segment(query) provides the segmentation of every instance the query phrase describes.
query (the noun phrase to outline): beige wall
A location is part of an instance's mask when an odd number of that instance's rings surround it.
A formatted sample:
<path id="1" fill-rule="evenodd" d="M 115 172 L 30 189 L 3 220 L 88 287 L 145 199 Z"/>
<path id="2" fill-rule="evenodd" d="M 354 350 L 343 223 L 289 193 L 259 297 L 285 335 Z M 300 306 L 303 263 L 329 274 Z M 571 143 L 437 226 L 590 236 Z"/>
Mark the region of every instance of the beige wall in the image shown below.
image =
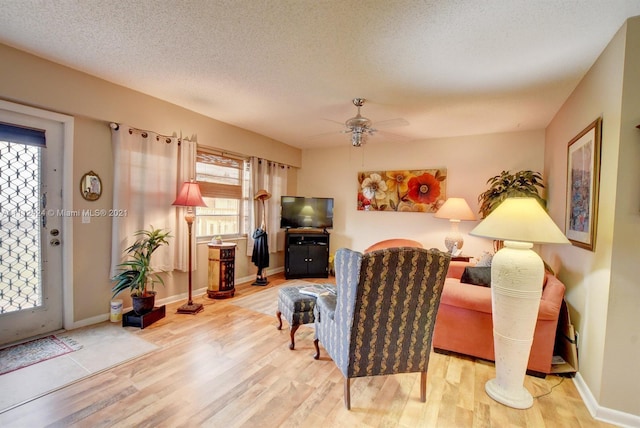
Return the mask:
<path id="1" fill-rule="evenodd" d="M 607 323 L 601 401 L 604 406 L 621 410 L 640 416 L 640 370 L 634 369 L 640 359 L 640 288 L 638 277 L 638 245 L 640 241 L 640 130 L 635 127 L 640 124 L 640 17 L 636 17 L 628 23 L 624 63 L 624 75 L 622 85 L 622 108 L 620 120 L 620 141 L 618 157 L 615 222 L 611 268 L 611 281 Z"/>
<path id="2" fill-rule="evenodd" d="M 73 192 L 73 210 L 111 208 L 113 174 L 109 122 L 117 122 L 163 134 L 188 136 L 202 144 L 242 154 L 261 157 L 297 167 L 302 163 L 300 150 L 265 137 L 203 116 L 157 99 L 53 63 L 0 44 L 0 58 L 5 67 L 0 67 L 0 99 L 66 114 L 75 117 L 73 160 L 73 183 L 79 183 L 81 176 L 90 169 L 99 174 L 103 182 L 104 194 L 98 201 L 88 202 L 81 198 L 76 185 L 62 192 Z M 109 218 L 103 217 L 92 218 L 90 224 L 84 224 L 79 217 L 73 219 L 73 321 L 75 326 L 106 319 L 109 310 L 110 290 L 109 272 L 111 223 Z M 166 287 L 157 287 L 160 299 L 185 296 L 187 291 L 186 273 L 168 274 Z M 246 240 L 241 238 L 238 242 L 236 269 L 236 278 L 249 278 L 255 275 L 256 270 L 246 255 Z M 194 290 L 207 288 L 207 246 L 201 243 L 197 250 L 198 269 L 193 280 Z M 272 267 L 282 266 L 282 254 L 272 256 Z M 292 168 L 293 186 L 297 169 Z M 129 302 L 127 296 L 123 296 L 126 308 Z"/>
<path id="3" fill-rule="evenodd" d="M 635 125 L 640 124 L 640 18 L 633 18 L 619 31 L 553 119 L 546 131 L 545 156 L 545 173 L 549 182 L 549 211 L 558 224 L 564 224 L 566 193 L 566 163 L 567 143 L 591 122 L 601 115 L 603 120 L 601 169 L 596 248 L 593 252 L 573 246 L 547 246 L 542 250 L 545 258 L 555 260 L 562 266 L 558 275 L 568 287 L 566 297 L 573 323 L 579 333 L 579 376 L 596 403 L 591 410 L 598 414 L 612 410 L 640 416 L 640 371 L 634 369 L 640 359 L 640 342 L 637 327 L 640 323 L 640 288 L 638 282 L 637 244 L 640 239 L 640 203 L 638 163 L 640 159 L 640 137 Z"/>
<path id="4" fill-rule="evenodd" d="M 542 171 L 544 156 L 544 130 L 471 136 L 392 144 L 381 144 L 371 143 L 359 148 L 352 148 L 347 138 L 341 146 L 323 149 L 303 150 L 303 166 L 298 175 L 298 196 L 334 197 L 335 201 L 334 216 L 334 228 L 331 232 L 330 252 L 344 246 L 361 251 L 373 243 L 387 238 L 410 238 L 421 242 L 424 246 L 444 249 L 444 239 L 450 228 L 449 222 L 427 213 L 387 212 L 366 212 L 356 210 L 357 194 L 357 173 L 363 171 L 405 169 L 447 168 L 447 195 L 451 197 L 464 197 L 474 212 L 478 211 L 477 196 L 487 188 L 486 180 L 504 170 L 514 171 L 524 169 Z M 460 223 L 460 230 L 464 235 L 463 253 L 479 257 L 483 251 L 492 251 L 492 244 L 490 240 L 472 237 L 467 234 L 478 222 L 470 221 Z"/>

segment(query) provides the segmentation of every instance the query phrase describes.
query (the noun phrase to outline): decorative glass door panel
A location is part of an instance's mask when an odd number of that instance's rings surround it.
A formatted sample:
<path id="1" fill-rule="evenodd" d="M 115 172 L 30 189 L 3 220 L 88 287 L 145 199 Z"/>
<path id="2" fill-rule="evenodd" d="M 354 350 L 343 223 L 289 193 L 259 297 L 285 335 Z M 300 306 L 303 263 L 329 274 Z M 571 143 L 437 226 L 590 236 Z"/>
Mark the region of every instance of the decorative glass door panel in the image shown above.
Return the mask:
<path id="1" fill-rule="evenodd" d="M 41 180 L 40 167 L 41 148 L 39 147 L 4 141 L 0 141 L 0 205 L 2 212 L 0 219 L 0 314 L 42 306 L 42 282 L 41 233 L 39 224 L 41 211 L 41 199 L 40 184 Z"/>

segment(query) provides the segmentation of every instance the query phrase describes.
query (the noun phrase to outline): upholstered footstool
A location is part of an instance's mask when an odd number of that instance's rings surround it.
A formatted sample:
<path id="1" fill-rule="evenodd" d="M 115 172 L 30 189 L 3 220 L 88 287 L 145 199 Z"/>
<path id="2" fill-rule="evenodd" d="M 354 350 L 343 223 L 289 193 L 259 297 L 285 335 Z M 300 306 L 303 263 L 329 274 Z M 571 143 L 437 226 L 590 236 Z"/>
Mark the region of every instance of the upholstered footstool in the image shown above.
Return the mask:
<path id="1" fill-rule="evenodd" d="M 282 315 L 286 319 L 290 326 L 290 341 L 289 349 L 293 350 L 295 346 L 294 335 L 300 325 L 314 322 L 315 318 L 313 312 L 316 301 L 316 297 L 310 295 L 304 294 L 299 291 L 302 287 L 291 286 L 285 287 L 279 290 L 278 301 L 278 308 L 276 314 L 279 323 L 278 330 L 282 330 Z"/>

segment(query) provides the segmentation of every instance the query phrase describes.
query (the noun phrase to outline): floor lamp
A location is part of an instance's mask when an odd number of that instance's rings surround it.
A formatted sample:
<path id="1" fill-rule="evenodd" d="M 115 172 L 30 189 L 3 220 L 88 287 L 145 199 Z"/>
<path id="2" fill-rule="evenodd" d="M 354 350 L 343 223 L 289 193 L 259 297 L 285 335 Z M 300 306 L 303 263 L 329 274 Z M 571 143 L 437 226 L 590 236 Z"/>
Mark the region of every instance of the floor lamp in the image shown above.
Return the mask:
<path id="1" fill-rule="evenodd" d="M 448 198 L 446 201 L 434 215 L 434 217 L 449 219 L 451 224 L 451 229 L 445 238 L 445 245 L 449 253 L 453 253 L 454 245 L 458 251 L 462 248 L 464 241 L 458 227 L 461 220 L 475 220 L 477 219 L 464 198 Z"/>
<path id="2" fill-rule="evenodd" d="M 541 206 L 535 198 L 515 197 L 506 199 L 476 227 L 469 233 L 474 236 L 485 237 L 504 241 L 504 247 L 495 254 L 492 260 L 491 273 L 492 314 L 495 357 L 496 377 L 485 384 L 485 390 L 490 397 L 507 406 L 519 409 L 525 409 L 532 406 L 533 398 L 523 385 L 529 358 L 539 307 L 544 276 L 544 265 L 542 259 L 532 250 L 533 244 L 569 244 L 568 240 Z"/>
<path id="3" fill-rule="evenodd" d="M 202 198 L 199 186 L 194 180 L 188 182 L 184 182 L 176 199 L 172 205 L 186 207 L 187 209 L 185 216 L 185 220 L 188 226 L 188 302 L 177 309 L 177 313 L 195 314 L 203 310 L 203 304 L 199 303 L 194 303 L 192 299 L 192 226 L 195 218 L 194 207 L 200 206 L 205 208 L 206 204 Z"/>

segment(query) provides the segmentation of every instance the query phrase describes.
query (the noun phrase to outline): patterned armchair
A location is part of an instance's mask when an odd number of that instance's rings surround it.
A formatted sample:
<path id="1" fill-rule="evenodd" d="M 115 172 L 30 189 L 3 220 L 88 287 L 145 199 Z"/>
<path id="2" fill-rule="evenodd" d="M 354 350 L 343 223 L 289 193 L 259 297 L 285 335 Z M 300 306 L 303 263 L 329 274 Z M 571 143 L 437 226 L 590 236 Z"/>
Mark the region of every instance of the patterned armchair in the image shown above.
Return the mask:
<path id="1" fill-rule="evenodd" d="M 350 410 L 350 378 L 413 372 L 421 372 L 421 401 L 426 402 L 426 380 L 433 330 L 440 299 L 451 255 L 435 249 L 401 247 L 384 249 L 365 254 L 342 248 L 337 251 L 335 258 L 337 295 L 320 295 L 314 308 L 315 322 L 315 360 L 320 357 L 319 341 L 345 377 L 344 396 L 345 407 Z"/>

